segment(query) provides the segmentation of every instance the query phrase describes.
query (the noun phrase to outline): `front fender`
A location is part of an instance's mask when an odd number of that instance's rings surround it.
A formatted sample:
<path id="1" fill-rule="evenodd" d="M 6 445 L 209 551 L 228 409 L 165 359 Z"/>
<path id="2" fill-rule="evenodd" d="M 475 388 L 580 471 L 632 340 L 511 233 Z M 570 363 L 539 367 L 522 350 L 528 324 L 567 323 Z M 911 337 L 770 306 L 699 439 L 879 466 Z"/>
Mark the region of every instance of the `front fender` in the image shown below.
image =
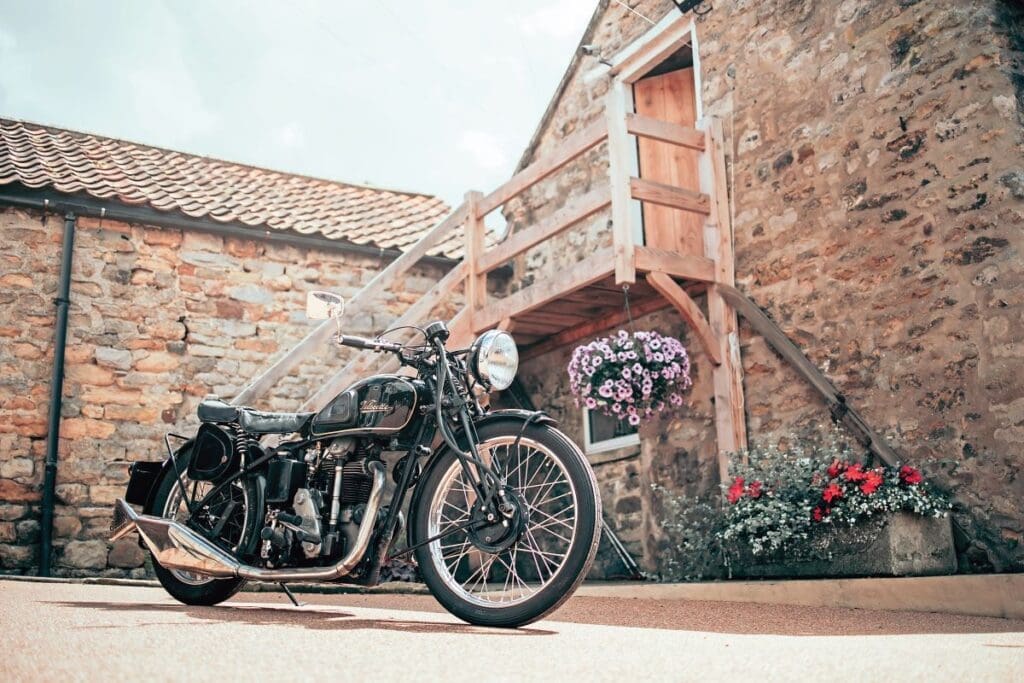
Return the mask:
<path id="1" fill-rule="evenodd" d="M 534 423 L 556 425 L 558 424 L 556 420 L 542 411 L 532 411 L 520 409 L 502 409 L 488 412 L 474 421 L 474 426 L 478 429 L 486 425 L 505 421 L 521 425 L 529 420 Z M 410 504 L 410 510 L 416 510 L 419 499 L 423 494 L 423 487 L 418 483 L 426 480 L 427 476 L 440 458 L 449 448 L 446 442 L 442 439 L 440 443 L 430 455 L 417 482 Z M 411 519 L 407 529 L 408 542 L 410 546 L 413 544 L 412 533 L 414 526 Z M 464 431 L 460 429 L 455 434 L 456 438 L 461 440 Z"/>

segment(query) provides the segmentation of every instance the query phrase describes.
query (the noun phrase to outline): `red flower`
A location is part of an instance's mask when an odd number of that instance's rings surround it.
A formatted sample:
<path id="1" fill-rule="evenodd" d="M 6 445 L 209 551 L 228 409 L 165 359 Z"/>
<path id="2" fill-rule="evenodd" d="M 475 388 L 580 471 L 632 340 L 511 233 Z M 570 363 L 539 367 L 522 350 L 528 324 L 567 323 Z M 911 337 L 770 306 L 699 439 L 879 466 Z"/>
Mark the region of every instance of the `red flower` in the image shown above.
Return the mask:
<path id="1" fill-rule="evenodd" d="M 821 522 L 823 519 L 823 509 L 819 506 L 813 509 L 812 517 L 815 522 Z"/>
<path id="2" fill-rule="evenodd" d="M 870 495 L 874 493 L 884 481 L 882 474 L 877 470 L 872 470 L 864 474 L 865 481 L 860 486 L 861 491 L 866 495 Z"/>
<path id="3" fill-rule="evenodd" d="M 843 494 L 841 487 L 834 483 L 830 483 L 823 491 L 823 499 L 829 503 L 837 499 L 842 498 Z"/>
<path id="4" fill-rule="evenodd" d="M 864 472 L 860 463 L 853 463 L 848 467 L 843 476 L 848 481 L 856 483 L 862 481 L 867 477 L 866 473 Z"/>
<path id="5" fill-rule="evenodd" d="M 758 499 L 762 493 L 762 482 L 758 481 L 754 481 L 747 489 L 747 492 L 750 497 L 754 499 Z"/>
<path id="6" fill-rule="evenodd" d="M 902 482 L 909 485 L 915 485 L 920 483 L 923 481 L 923 477 L 920 471 L 913 467 L 908 465 L 905 465 L 900 468 L 899 476 Z"/>
<path id="7" fill-rule="evenodd" d="M 827 472 L 829 478 L 835 478 L 842 472 L 846 469 L 846 465 L 837 460 L 833 460 L 835 461 L 828 467 Z"/>
<path id="8" fill-rule="evenodd" d="M 727 498 L 730 503 L 733 504 L 737 503 L 743 496 L 744 490 L 744 484 L 745 482 L 743 477 L 736 477 L 733 483 L 728 490 Z"/>

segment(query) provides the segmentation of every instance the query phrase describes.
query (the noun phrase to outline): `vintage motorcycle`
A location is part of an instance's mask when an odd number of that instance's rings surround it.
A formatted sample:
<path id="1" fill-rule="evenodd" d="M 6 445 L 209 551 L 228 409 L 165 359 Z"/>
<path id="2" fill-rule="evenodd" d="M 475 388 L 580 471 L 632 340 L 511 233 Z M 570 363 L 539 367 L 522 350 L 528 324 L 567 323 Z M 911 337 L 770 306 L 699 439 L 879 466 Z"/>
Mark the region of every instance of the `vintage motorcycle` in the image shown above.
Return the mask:
<path id="1" fill-rule="evenodd" d="M 339 582 L 374 585 L 391 559 L 414 553 L 424 582 L 442 605 L 459 618 L 478 625 L 514 627 L 537 620 L 556 609 L 571 595 L 591 567 L 600 536 L 599 492 L 592 469 L 578 447 L 542 412 L 484 409 L 479 397 L 510 387 L 518 368 L 518 350 L 510 334 L 496 330 L 483 333 L 468 349 L 447 351 L 448 327 L 441 321 L 414 330 L 423 341 L 415 344 L 341 334 L 344 300 L 328 292 L 311 292 L 306 303 L 309 318 L 338 320 L 337 344 L 395 355 L 413 375 L 379 374 L 358 381 L 315 413 L 266 413 L 208 397 L 197 407 L 200 427 L 192 439 L 168 434 L 166 462 L 133 462 L 125 498 L 116 502 L 111 538 L 118 539 L 135 530 L 152 555 L 158 580 L 174 598 L 189 605 L 214 605 L 231 597 L 249 580 L 281 582 Z M 404 503 L 409 491 L 407 547 L 395 551 L 405 525 Z M 394 490 L 386 500 L 386 459 L 390 462 Z M 171 437 L 186 441 L 172 451 Z"/>

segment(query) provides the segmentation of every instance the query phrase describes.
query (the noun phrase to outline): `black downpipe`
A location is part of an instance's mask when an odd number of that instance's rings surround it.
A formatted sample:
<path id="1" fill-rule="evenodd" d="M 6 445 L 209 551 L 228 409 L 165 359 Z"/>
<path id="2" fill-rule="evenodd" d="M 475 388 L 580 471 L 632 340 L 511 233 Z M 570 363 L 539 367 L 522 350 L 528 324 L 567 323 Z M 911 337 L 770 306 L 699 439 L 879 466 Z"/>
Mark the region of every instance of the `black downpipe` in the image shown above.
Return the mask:
<path id="1" fill-rule="evenodd" d="M 52 379 L 41 515 L 41 534 L 39 576 L 50 576 L 51 570 L 52 538 L 59 437 L 61 420 L 65 354 L 74 238 L 77 216 L 71 211 L 65 214 L 60 277 L 57 297 L 54 301 L 56 306 L 56 322 Z"/>

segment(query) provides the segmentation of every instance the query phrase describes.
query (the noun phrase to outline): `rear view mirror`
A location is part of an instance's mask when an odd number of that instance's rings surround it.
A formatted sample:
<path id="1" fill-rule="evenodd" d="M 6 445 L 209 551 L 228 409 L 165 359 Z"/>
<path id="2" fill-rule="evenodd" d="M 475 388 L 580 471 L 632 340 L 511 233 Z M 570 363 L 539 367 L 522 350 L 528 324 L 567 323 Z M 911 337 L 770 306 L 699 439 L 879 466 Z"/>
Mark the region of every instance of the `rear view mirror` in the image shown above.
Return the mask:
<path id="1" fill-rule="evenodd" d="M 322 291 L 312 291 L 307 294 L 306 309 L 306 314 L 309 319 L 316 320 L 325 320 L 331 318 L 339 318 L 344 314 L 345 302 L 342 297 L 330 292 Z"/>

